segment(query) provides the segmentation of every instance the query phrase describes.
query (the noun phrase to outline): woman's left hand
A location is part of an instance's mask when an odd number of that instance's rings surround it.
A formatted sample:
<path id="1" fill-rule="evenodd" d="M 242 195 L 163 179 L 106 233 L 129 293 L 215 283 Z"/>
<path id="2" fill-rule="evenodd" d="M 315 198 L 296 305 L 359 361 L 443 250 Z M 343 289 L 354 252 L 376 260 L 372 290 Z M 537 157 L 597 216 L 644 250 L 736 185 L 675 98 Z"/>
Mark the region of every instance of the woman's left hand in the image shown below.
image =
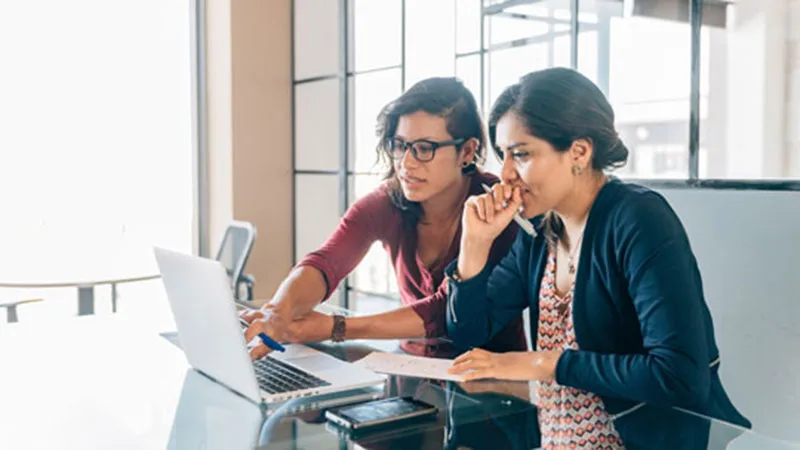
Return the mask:
<path id="1" fill-rule="evenodd" d="M 522 380 L 545 381 L 554 380 L 556 365 L 561 352 L 551 351 L 493 353 L 482 349 L 474 349 L 457 357 L 448 372 L 455 374 L 464 374 L 462 380 L 466 381 L 489 378 L 511 380 Z"/>

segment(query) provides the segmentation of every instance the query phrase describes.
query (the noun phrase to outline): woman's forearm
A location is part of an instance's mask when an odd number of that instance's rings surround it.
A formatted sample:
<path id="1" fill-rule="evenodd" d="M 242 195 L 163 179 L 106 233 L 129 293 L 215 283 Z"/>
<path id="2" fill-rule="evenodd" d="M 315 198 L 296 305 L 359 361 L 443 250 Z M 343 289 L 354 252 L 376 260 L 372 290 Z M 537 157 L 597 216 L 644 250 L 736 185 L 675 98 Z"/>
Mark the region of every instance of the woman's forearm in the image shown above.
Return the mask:
<path id="1" fill-rule="evenodd" d="M 399 339 L 424 338 L 426 334 L 423 319 L 410 307 L 404 307 L 391 311 L 374 315 L 346 318 L 345 335 L 346 339 Z"/>
<path id="2" fill-rule="evenodd" d="M 282 315 L 286 314 L 290 319 L 297 319 L 312 311 L 325 297 L 327 290 L 327 284 L 321 271 L 311 266 L 300 266 L 292 271 L 287 278 L 283 281 L 269 304 L 275 313 Z"/>
<path id="3" fill-rule="evenodd" d="M 491 250 L 492 241 L 485 241 L 477 242 L 466 239 L 462 239 L 458 259 L 458 273 L 463 280 L 469 279 L 477 275 L 482 271 L 486 264 Z"/>

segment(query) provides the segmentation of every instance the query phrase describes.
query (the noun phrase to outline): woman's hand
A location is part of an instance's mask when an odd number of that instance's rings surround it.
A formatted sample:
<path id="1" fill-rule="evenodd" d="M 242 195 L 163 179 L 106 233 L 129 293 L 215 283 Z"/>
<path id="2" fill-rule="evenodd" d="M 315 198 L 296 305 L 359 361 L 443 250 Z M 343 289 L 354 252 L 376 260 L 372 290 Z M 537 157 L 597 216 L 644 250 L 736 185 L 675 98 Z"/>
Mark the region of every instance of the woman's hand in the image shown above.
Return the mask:
<path id="1" fill-rule="evenodd" d="M 497 236 L 501 234 L 513 219 L 513 215 L 517 212 L 522 204 L 520 188 L 500 183 L 496 183 L 492 188 L 492 192 L 476 196 L 472 196 L 467 199 L 462 217 L 462 239 L 474 243 L 486 243 L 491 244 Z"/>
<path id="2" fill-rule="evenodd" d="M 463 374 L 464 381 L 483 379 L 489 378 L 511 380 L 524 380 L 545 381 L 554 380 L 556 364 L 561 353 L 553 351 L 546 351 L 494 353 L 481 349 L 474 349 L 457 357 L 448 372 L 455 374 Z"/>
<path id="3" fill-rule="evenodd" d="M 462 234 L 458 259 L 458 272 L 463 280 L 467 280 L 478 274 L 484 267 L 489 256 L 493 242 L 503 231 L 507 227 L 522 204 L 520 189 L 497 183 L 492 188 L 492 193 L 470 197 L 465 204 L 462 220 Z"/>
<path id="4" fill-rule="evenodd" d="M 333 326 L 333 317 L 319 312 L 312 311 L 300 318 L 293 320 L 288 319 L 282 314 L 268 305 L 260 311 L 252 311 L 242 314 L 242 318 L 250 324 L 245 333 L 245 339 L 248 343 L 257 337 L 259 333 L 263 333 L 279 343 L 303 343 L 324 341 L 330 337 Z M 252 360 L 260 359 L 273 350 L 259 341 L 250 350 L 250 356 Z"/>

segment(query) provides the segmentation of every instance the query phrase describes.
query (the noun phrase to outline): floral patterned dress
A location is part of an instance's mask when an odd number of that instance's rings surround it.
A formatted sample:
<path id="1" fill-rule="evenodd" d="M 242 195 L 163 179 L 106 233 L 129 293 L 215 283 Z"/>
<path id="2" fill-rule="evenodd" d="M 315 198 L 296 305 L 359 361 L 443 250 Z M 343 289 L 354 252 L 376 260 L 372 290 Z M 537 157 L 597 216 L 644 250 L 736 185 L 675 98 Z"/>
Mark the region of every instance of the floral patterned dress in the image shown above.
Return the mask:
<path id="1" fill-rule="evenodd" d="M 567 449 L 580 448 L 603 449 L 624 449 L 623 443 L 610 418 L 600 397 L 587 391 L 559 385 L 554 381 L 543 381 L 536 384 L 538 418 L 541 434 L 541 448 L 546 449 Z M 549 256 L 539 293 L 539 316 L 536 348 L 540 351 L 578 349 L 575 337 L 572 318 L 572 302 L 575 282 L 566 296 L 560 298 L 555 287 L 556 260 L 552 251 Z"/>

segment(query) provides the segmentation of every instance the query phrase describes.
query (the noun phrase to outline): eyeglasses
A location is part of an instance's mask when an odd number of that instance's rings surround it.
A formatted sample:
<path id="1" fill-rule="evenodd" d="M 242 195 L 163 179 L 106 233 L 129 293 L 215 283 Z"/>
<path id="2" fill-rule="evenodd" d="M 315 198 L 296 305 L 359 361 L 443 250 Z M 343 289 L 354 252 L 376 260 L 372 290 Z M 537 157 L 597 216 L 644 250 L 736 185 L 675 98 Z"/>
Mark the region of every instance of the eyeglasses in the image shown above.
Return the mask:
<path id="1" fill-rule="evenodd" d="M 436 150 L 441 147 L 453 145 L 457 146 L 463 143 L 466 139 L 457 139 L 439 142 L 423 139 L 407 142 L 399 138 L 391 138 L 386 140 L 385 149 L 390 158 L 395 161 L 401 160 L 409 147 L 413 156 L 418 162 L 426 162 L 430 161 L 434 158 Z"/>

